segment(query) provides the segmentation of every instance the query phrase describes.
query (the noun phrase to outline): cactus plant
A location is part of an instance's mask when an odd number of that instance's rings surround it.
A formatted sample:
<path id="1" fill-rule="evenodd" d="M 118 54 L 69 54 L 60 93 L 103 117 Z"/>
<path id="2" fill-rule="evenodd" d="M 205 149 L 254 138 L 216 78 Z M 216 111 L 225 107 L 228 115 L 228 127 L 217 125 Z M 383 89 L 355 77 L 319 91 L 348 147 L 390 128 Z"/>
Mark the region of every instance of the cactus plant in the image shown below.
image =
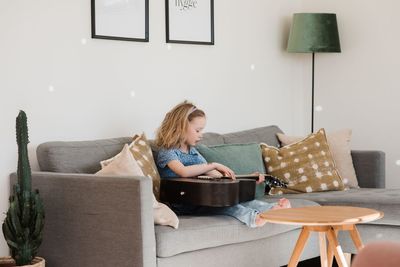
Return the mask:
<path id="1" fill-rule="evenodd" d="M 28 151 L 27 146 L 29 142 L 28 135 L 27 118 L 25 112 L 21 110 L 18 115 L 16 121 L 16 132 L 18 148 L 18 167 L 17 172 L 18 180 L 13 189 L 13 193 L 9 199 L 9 208 L 4 222 L 2 226 L 3 233 L 7 243 L 11 251 L 11 255 L 17 266 L 26 265 L 30 264 L 37 254 L 40 245 L 42 241 L 42 232 L 44 224 L 44 207 L 38 190 L 32 191 L 31 172 L 28 156 Z"/>

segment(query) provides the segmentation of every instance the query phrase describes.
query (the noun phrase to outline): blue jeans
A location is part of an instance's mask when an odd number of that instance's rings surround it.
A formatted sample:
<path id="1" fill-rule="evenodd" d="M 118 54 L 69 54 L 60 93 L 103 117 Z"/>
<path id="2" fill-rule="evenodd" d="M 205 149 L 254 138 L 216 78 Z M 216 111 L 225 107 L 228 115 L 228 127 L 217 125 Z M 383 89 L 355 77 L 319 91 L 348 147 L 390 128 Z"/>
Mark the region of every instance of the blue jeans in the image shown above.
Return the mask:
<path id="1" fill-rule="evenodd" d="M 171 208 L 179 215 L 224 215 L 231 216 L 237 219 L 245 224 L 250 227 L 256 227 L 255 220 L 258 214 L 270 209 L 276 205 L 276 203 L 269 203 L 264 201 L 258 200 L 253 200 L 251 201 L 245 202 L 229 207 L 211 207 L 199 206 L 175 204 L 171 205 Z"/>

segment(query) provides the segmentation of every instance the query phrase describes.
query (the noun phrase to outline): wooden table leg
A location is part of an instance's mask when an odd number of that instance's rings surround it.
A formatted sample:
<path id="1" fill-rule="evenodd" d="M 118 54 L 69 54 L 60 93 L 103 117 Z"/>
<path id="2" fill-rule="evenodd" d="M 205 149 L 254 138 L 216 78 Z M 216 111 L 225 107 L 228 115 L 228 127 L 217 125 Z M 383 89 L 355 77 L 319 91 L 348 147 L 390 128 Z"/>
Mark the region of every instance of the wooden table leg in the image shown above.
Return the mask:
<path id="1" fill-rule="evenodd" d="M 350 266 L 351 266 L 351 258 L 352 254 L 350 253 L 344 253 L 344 254 L 346 261 L 347 265 Z"/>
<path id="2" fill-rule="evenodd" d="M 319 232 L 319 237 L 320 255 L 321 267 L 328 267 L 327 249 L 326 242 L 326 232 Z"/>
<path id="3" fill-rule="evenodd" d="M 288 267 L 296 267 L 298 264 L 300 256 L 303 250 L 310 233 L 310 232 L 304 225 L 297 241 L 291 257 L 289 262 Z"/>
<path id="4" fill-rule="evenodd" d="M 327 258 L 328 262 L 327 266 L 330 267 L 332 267 L 333 261 L 334 253 L 330 246 L 328 244 Z M 334 231 L 336 238 L 338 234 L 338 230 L 334 230 Z"/>
<path id="5" fill-rule="evenodd" d="M 333 229 L 329 229 L 327 233 L 327 237 L 329 242 L 329 246 L 331 250 L 333 250 L 335 257 L 339 267 L 348 267 L 348 266 L 341 247 L 338 242 L 335 232 Z"/>
<path id="6" fill-rule="evenodd" d="M 357 230 L 356 226 L 355 224 L 352 230 L 349 230 L 350 234 L 351 237 L 358 251 L 364 247 L 364 246 L 361 239 L 358 229 Z"/>

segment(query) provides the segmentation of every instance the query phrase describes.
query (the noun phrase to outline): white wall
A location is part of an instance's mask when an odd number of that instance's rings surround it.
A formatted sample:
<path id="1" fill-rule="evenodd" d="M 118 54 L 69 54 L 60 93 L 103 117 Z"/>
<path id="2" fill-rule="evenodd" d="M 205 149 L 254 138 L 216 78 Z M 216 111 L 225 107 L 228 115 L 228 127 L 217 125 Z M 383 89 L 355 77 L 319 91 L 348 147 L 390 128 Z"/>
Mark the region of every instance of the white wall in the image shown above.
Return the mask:
<path id="1" fill-rule="evenodd" d="M 348 127 L 353 129 L 353 149 L 382 149 L 387 155 L 387 187 L 399 187 L 400 168 L 394 162 L 400 158 L 399 145 L 396 136 L 400 129 L 397 119 L 400 109 L 396 102 L 400 95 L 396 76 L 399 65 L 399 19 L 395 12 L 400 9 L 400 4 L 394 0 L 381 1 L 341 0 L 304 0 L 300 1 L 280 0 L 215 0 L 215 32 L 216 42 L 215 46 L 172 45 L 169 51 L 165 42 L 164 0 L 150 0 L 150 43 L 140 43 L 90 39 L 90 1 L 74 0 L 49 1 L 0 0 L 0 145 L 2 152 L 0 158 L 0 213 L 7 211 L 8 174 L 16 169 L 15 118 L 21 108 L 28 113 L 31 151 L 41 142 L 52 140 L 77 140 L 125 136 L 144 130 L 151 138 L 165 113 L 171 106 L 184 99 L 192 100 L 209 114 L 207 131 L 227 132 L 277 123 L 288 134 L 306 134 L 309 130 L 310 82 L 311 54 L 289 54 L 284 51 L 291 17 L 293 12 L 337 12 L 342 48 L 342 54 L 316 54 L 316 103 L 323 106 L 323 111 L 316 114 L 316 128 L 324 127 L 330 130 Z M 7 253 L 6 246 L 0 237 L 0 256 Z M 30 163 L 36 168 L 33 156 Z M 49 93 L 50 84 L 55 89 Z M 135 97 L 131 97 L 131 91 L 135 91 Z M 253 63 L 256 69 L 249 68 Z"/>
<path id="2" fill-rule="evenodd" d="M 18 0 L 0 0 L 0 123 L 1 127 L 0 144 L 2 150 L 0 162 L 0 213 L 7 211 L 8 174 L 16 169 L 15 119 L 19 109 L 26 110 L 28 117 L 32 151 L 41 142 L 52 140 L 77 140 L 125 136 L 144 131 L 151 137 L 168 109 L 184 99 L 192 100 L 209 114 L 207 131 L 227 132 L 278 123 L 285 131 L 303 133 L 305 128 L 304 107 L 301 88 L 302 78 L 302 63 L 284 51 L 291 15 L 299 6 L 288 0 L 270 1 L 223 0 L 215 1 L 215 46 L 179 45 L 174 43 L 169 51 L 165 39 L 164 0 L 150 0 L 150 43 L 145 43 L 90 39 L 90 1 L 74 0 L 51 1 L 47 0 L 28 1 Z M 7 254 L 7 249 L 1 237 L 0 255 Z M 53 88 L 54 92 L 49 92 L 49 85 Z M 131 97 L 131 91 L 135 91 L 135 97 Z M 32 157 L 32 166 L 37 165 Z M 256 67 L 251 70 L 252 63 Z"/>

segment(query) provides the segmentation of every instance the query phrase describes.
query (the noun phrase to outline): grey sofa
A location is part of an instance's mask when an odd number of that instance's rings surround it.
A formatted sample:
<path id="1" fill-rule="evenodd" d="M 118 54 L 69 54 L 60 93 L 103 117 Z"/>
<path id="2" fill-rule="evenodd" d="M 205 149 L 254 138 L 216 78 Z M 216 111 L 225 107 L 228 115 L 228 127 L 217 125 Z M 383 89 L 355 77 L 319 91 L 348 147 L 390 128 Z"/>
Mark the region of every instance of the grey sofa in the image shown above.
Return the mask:
<path id="1" fill-rule="evenodd" d="M 33 172 L 33 187 L 39 189 L 44 201 L 46 210 L 46 221 L 43 244 L 40 249 L 40 255 L 46 258 L 49 266 L 60 267 L 98 266 L 139 267 L 157 266 L 161 267 L 174 266 L 253 266 L 274 267 L 287 264 L 299 232 L 299 227 L 286 225 L 270 224 L 260 228 L 248 228 L 233 218 L 226 216 L 181 216 L 179 229 L 153 224 L 152 205 L 152 187 L 150 179 L 143 177 L 101 177 L 92 175 L 100 168 L 99 162 L 116 154 L 122 149 L 123 144 L 130 142 L 130 137 L 105 140 L 43 143 L 36 149 L 41 172 Z M 293 206 L 316 205 L 351 205 L 376 208 L 385 212 L 384 219 L 360 226 L 360 232 L 364 241 L 380 239 L 400 239 L 399 190 L 390 190 L 382 189 L 385 185 L 385 154 L 378 151 L 353 151 L 352 156 L 361 189 L 345 191 L 295 195 L 286 195 L 291 201 Z M 203 143 L 208 144 L 263 142 L 273 145 L 280 146 L 275 134 L 282 131 L 274 125 L 240 132 L 226 134 L 208 133 L 204 135 Z M 308 259 L 319 255 L 317 236 L 312 236 L 303 253 L 301 259 Z M 348 242 L 349 238 L 341 237 L 345 251 L 354 252 L 353 246 Z M 275 201 L 274 197 L 266 196 L 265 201 Z M 11 185 L 15 182 L 16 176 L 11 174 Z"/>

